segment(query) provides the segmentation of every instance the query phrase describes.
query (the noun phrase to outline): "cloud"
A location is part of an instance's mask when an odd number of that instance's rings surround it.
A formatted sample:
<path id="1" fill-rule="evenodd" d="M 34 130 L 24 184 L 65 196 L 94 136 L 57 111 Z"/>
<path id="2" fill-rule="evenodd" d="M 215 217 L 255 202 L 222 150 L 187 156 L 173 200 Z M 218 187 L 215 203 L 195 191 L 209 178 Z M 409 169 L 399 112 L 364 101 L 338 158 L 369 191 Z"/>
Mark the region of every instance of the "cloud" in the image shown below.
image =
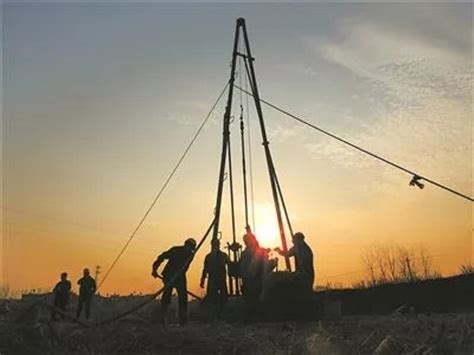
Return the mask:
<path id="1" fill-rule="evenodd" d="M 317 70 L 311 66 L 309 65 L 305 65 L 298 63 L 281 63 L 283 64 L 279 64 L 275 65 L 275 70 L 280 71 L 286 72 L 290 74 L 295 74 L 300 75 L 306 77 L 317 77 L 319 74 Z"/>
<path id="2" fill-rule="evenodd" d="M 388 27 L 371 23 L 350 23 L 346 21 L 337 35 L 330 38 L 305 38 L 304 42 L 314 55 L 339 68 L 369 87 L 369 91 L 357 93 L 357 102 L 364 101 L 369 108 L 369 117 L 352 117 L 361 122 L 360 129 L 350 133 L 348 139 L 385 156 L 434 177 L 440 177 L 447 183 L 460 184 L 467 189 L 470 182 L 472 145 L 471 132 L 472 117 L 471 106 L 472 73 L 471 64 L 471 49 L 465 51 L 455 50 L 406 29 L 397 31 L 395 27 Z M 362 157 L 357 161 L 358 152 L 349 152 L 336 141 L 329 144 L 306 144 L 309 150 L 322 152 L 343 165 L 364 164 Z"/>
<path id="3" fill-rule="evenodd" d="M 288 142 L 297 138 L 300 139 L 304 139 L 308 136 L 304 133 L 307 133 L 303 127 L 299 125 L 296 125 L 292 122 L 283 122 L 285 123 L 280 123 L 275 126 L 268 129 L 268 134 L 269 138 L 272 142 L 276 142 L 281 143 Z"/>
<path id="4" fill-rule="evenodd" d="M 200 100 L 183 100 L 178 102 L 170 108 L 170 112 L 168 112 L 163 115 L 164 119 L 183 126 L 189 126 L 194 127 L 200 124 L 209 112 L 213 103 L 202 99 Z M 221 123 L 225 108 L 225 102 L 222 98 L 218 106 L 213 111 L 209 120 L 211 125 L 219 125 Z"/>

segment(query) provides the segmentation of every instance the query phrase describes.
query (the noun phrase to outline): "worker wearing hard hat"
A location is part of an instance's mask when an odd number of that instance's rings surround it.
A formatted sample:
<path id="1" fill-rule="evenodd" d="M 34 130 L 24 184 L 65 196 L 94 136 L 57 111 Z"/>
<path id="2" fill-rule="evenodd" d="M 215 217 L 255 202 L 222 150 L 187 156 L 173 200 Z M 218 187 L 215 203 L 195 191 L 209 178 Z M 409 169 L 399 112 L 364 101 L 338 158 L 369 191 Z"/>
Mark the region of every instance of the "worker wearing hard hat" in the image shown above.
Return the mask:
<path id="1" fill-rule="evenodd" d="M 161 312 L 162 322 L 165 323 L 166 319 L 167 310 L 171 301 L 171 297 L 173 288 L 177 289 L 179 309 L 179 320 L 181 325 L 185 325 L 187 322 L 187 291 L 186 272 L 192 259 L 196 245 L 196 241 L 192 238 L 187 238 L 183 246 L 177 246 L 173 247 L 159 255 L 152 266 L 152 276 L 156 278 L 159 277 L 158 269 L 164 260 L 168 260 L 162 272 L 163 281 L 165 286 L 161 299 Z"/>
<path id="2" fill-rule="evenodd" d="M 211 243 L 211 252 L 206 255 L 200 282 L 200 287 L 204 288 L 205 281 L 207 277 L 207 285 L 206 300 L 212 304 L 222 307 L 227 299 L 228 294 L 227 290 L 226 277 L 227 273 L 226 269 L 229 263 L 229 259 L 227 254 L 220 250 L 220 241 L 217 239 L 213 239 Z"/>
<path id="3" fill-rule="evenodd" d="M 275 249 L 279 254 L 285 257 L 295 257 L 295 275 L 297 280 L 301 282 L 302 286 L 309 291 L 312 291 L 315 275 L 313 261 L 313 253 L 311 249 L 308 244 L 304 241 L 305 237 L 304 237 L 303 233 L 299 232 L 293 235 L 292 239 L 293 243 L 293 247 L 286 252 L 278 248 Z"/>

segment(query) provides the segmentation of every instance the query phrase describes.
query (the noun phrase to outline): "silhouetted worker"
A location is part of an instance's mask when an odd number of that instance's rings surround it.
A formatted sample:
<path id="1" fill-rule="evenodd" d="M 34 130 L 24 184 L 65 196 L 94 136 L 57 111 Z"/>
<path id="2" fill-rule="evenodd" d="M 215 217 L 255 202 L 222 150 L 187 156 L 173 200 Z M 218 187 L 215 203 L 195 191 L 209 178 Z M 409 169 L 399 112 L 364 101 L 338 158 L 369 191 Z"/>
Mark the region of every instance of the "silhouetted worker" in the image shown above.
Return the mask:
<path id="1" fill-rule="evenodd" d="M 90 310 L 92 298 L 97 289 L 95 280 L 91 276 L 88 268 L 83 269 L 83 277 L 78 280 L 77 284 L 80 285 L 79 289 L 78 310 L 77 308 L 76 318 L 80 317 L 83 308 L 85 307 L 85 316 L 88 320 L 90 316 Z"/>
<path id="2" fill-rule="evenodd" d="M 176 290 L 178 295 L 179 313 L 179 320 L 181 325 L 185 325 L 187 322 L 187 293 L 186 272 L 188 268 L 196 247 L 196 241 L 192 238 L 188 238 L 185 242 L 183 246 L 175 246 L 158 256 L 152 267 L 152 275 L 156 278 L 160 276 L 157 271 L 164 260 L 169 260 L 168 261 L 163 270 L 162 275 L 165 289 L 164 290 L 161 299 L 161 310 L 162 322 L 165 323 L 166 319 L 167 310 L 171 301 L 171 296 L 174 287 Z"/>
<path id="3" fill-rule="evenodd" d="M 65 312 L 70 299 L 71 283 L 67 278 L 68 274 L 64 271 L 60 276 L 60 280 L 53 289 L 54 302 L 54 306 Z M 52 315 L 52 320 L 57 320 L 56 316 L 57 312 L 53 310 Z M 64 320 L 64 315 L 60 313 L 60 318 Z"/>
<path id="4" fill-rule="evenodd" d="M 204 288 L 205 279 L 207 278 L 207 292 L 206 297 L 209 302 L 216 305 L 223 306 L 228 296 L 226 280 L 227 273 L 226 271 L 226 267 L 229 263 L 228 255 L 220 250 L 220 242 L 217 238 L 211 241 L 211 252 L 207 254 L 204 261 L 204 265 L 200 282 L 200 287 Z"/>
<path id="5" fill-rule="evenodd" d="M 293 243 L 293 247 L 286 252 L 283 251 L 279 248 L 274 249 L 282 256 L 295 257 L 295 273 L 296 279 L 300 282 L 302 286 L 305 290 L 312 291 L 315 275 L 314 271 L 313 258 L 313 253 L 311 249 L 308 244 L 304 241 L 305 237 L 301 232 L 298 232 L 293 235 L 292 239 Z"/>
<path id="6" fill-rule="evenodd" d="M 244 301 L 246 306 L 245 315 L 245 321 L 249 321 L 256 316 L 256 312 L 258 307 L 258 303 L 259 297 L 262 291 L 262 281 L 264 262 L 264 254 L 262 249 L 261 249 L 255 236 L 251 231 L 249 227 L 247 227 L 247 233 L 244 235 L 243 240 L 246 247 L 242 253 L 239 263 L 239 269 L 242 280 L 242 290 Z"/>

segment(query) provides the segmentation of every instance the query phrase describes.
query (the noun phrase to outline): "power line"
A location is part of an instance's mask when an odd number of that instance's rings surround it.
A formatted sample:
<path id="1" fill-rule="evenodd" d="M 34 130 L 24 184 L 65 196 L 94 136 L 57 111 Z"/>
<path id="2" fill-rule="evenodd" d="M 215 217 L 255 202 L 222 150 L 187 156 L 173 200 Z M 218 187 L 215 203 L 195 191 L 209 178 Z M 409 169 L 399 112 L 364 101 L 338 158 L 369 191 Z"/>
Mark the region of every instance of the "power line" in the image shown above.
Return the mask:
<path id="1" fill-rule="evenodd" d="M 260 97 L 260 101 L 279 112 L 295 120 L 332 138 L 361 152 L 387 164 L 413 176 L 410 185 L 416 185 L 422 188 L 424 186 L 418 181 L 423 180 L 428 183 L 432 184 L 453 194 L 468 200 L 474 202 L 473 198 L 440 183 L 419 174 L 394 162 L 380 156 L 365 149 L 342 138 L 305 120 L 273 104 L 265 100 Z M 253 94 L 242 88 L 235 85 L 235 87 L 250 96 L 253 96 Z"/>
<path id="2" fill-rule="evenodd" d="M 217 105 L 229 86 L 229 82 L 227 82 L 224 88 L 221 92 L 210 110 L 205 118 L 202 122 L 188 145 L 179 159 L 177 163 L 171 171 L 164 183 L 141 219 L 125 244 L 105 274 L 98 286 L 99 289 L 103 284 L 114 267 L 129 245 L 159 199 L 173 177 L 183 161 L 186 156 L 213 112 Z"/>

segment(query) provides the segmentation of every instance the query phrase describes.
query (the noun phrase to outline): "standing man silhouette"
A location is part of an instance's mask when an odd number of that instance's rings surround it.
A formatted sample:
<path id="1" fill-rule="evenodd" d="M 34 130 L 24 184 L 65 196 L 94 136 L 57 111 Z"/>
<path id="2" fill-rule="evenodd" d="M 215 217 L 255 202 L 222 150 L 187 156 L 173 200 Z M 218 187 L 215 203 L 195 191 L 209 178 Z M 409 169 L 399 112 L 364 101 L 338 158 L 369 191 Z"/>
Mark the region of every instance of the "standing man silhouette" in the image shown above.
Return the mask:
<path id="1" fill-rule="evenodd" d="M 64 272 L 60 276 L 60 280 L 55 286 L 53 290 L 54 300 L 54 306 L 63 311 L 64 313 L 66 310 L 66 308 L 69 302 L 71 287 L 71 282 L 67 279 L 68 273 Z M 56 317 L 56 313 L 53 309 L 52 318 L 54 321 L 58 319 Z M 64 315 L 61 314 L 59 318 L 64 319 Z"/>
<path id="2" fill-rule="evenodd" d="M 80 285 L 79 290 L 79 295 L 78 306 L 76 316 L 76 318 L 79 318 L 81 314 L 85 305 L 85 316 L 88 320 L 90 316 L 90 310 L 92 298 L 97 288 L 95 280 L 90 276 L 90 272 L 88 268 L 83 269 L 83 277 L 78 280 L 77 284 Z"/>
<path id="3" fill-rule="evenodd" d="M 220 242 L 217 238 L 211 241 L 211 252 L 207 254 L 204 261 L 204 265 L 200 282 L 200 287 L 204 289 L 204 284 L 207 277 L 207 288 L 206 297 L 208 298 L 209 302 L 220 307 L 223 306 L 228 296 L 226 280 L 227 273 L 226 268 L 229 263 L 228 255 L 220 250 Z"/>
<path id="4" fill-rule="evenodd" d="M 274 249 L 282 256 L 295 257 L 295 276 L 303 288 L 307 291 L 312 291 L 314 282 L 315 276 L 313 261 L 313 253 L 311 249 L 308 244 L 304 241 L 305 237 L 302 232 L 298 232 L 293 235 L 292 239 L 293 243 L 293 247 L 286 252 L 285 252 L 279 248 Z"/>
<path id="5" fill-rule="evenodd" d="M 263 277 L 265 256 L 264 251 L 260 246 L 255 236 L 251 231 L 249 227 L 247 227 L 247 233 L 243 236 L 243 240 L 246 247 L 242 253 L 239 262 L 239 272 L 242 279 L 242 291 L 245 304 L 245 311 L 244 318 L 245 322 L 250 322 L 257 318 L 259 298 L 263 289 Z"/>

